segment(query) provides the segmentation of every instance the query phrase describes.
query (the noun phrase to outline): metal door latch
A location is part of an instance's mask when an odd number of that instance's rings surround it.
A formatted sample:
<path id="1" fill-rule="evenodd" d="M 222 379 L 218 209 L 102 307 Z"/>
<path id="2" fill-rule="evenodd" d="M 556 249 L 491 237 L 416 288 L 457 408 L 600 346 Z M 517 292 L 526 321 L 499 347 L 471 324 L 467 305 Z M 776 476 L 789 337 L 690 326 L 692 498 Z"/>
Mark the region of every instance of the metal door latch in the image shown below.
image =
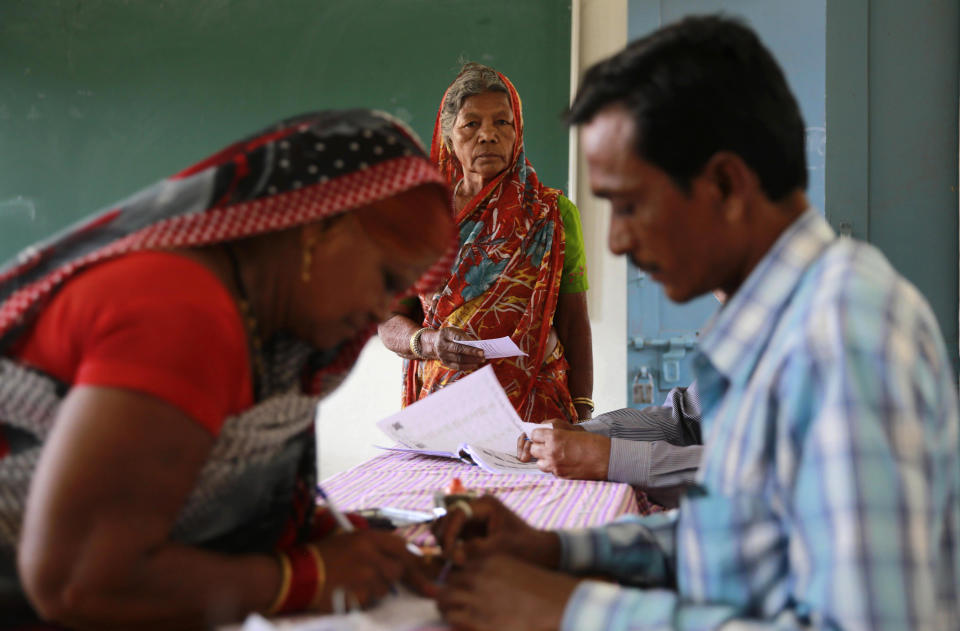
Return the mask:
<path id="1" fill-rule="evenodd" d="M 658 338 L 647 339 L 642 336 L 635 336 L 630 339 L 630 344 L 636 351 L 653 350 L 660 351 L 661 369 L 660 375 L 664 383 L 678 383 L 680 379 L 680 364 L 688 350 L 692 350 L 696 343 L 695 338 L 690 336 L 673 337 L 668 339 Z"/>
<path id="2" fill-rule="evenodd" d="M 652 374 L 646 366 L 641 366 L 635 375 L 632 385 L 632 398 L 633 404 L 652 404 L 655 388 Z"/>

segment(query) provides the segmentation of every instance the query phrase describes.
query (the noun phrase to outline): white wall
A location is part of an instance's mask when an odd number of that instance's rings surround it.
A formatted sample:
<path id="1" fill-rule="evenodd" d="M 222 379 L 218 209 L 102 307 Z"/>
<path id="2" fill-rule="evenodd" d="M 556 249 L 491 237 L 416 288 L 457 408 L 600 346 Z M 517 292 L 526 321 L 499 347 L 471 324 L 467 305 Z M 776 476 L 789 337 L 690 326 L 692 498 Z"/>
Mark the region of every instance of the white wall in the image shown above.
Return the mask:
<path id="1" fill-rule="evenodd" d="M 400 409 L 402 360 L 384 347 L 378 337 L 373 337 L 364 349 L 354 369 L 342 386 L 323 401 L 319 407 L 317 427 L 319 471 L 320 480 L 359 463 L 381 452 L 371 446 L 375 444 L 388 445 L 393 444 L 375 426 L 377 420 Z"/>
<path id="2" fill-rule="evenodd" d="M 600 411 L 626 406 L 626 260 L 610 255 L 605 244 L 610 212 L 606 205 L 589 194 L 585 167 L 577 149 L 576 133 L 571 133 L 570 196 L 580 209 L 585 239 L 590 287 L 588 298 L 592 328 L 595 376 L 594 399 Z M 375 426 L 377 420 L 399 409 L 401 386 L 401 360 L 383 347 L 377 337 L 368 343 L 348 380 L 320 405 L 317 430 L 319 473 L 321 479 L 360 463 L 380 452 L 371 445 L 386 443 L 385 438 Z M 626 44 L 627 0 L 574 0 L 572 22 L 571 85 L 578 85 L 581 72 L 592 63 L 622 48 Z"/>

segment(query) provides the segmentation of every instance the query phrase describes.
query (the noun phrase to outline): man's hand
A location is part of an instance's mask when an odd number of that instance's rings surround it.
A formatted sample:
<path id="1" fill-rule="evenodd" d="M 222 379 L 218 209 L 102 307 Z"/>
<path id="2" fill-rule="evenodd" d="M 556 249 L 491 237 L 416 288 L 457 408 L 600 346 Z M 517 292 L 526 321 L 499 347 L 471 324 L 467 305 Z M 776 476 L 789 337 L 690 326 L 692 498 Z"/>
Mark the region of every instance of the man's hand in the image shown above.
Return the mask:
<path id="1" fill-rule="evenodd" d="M 565 479 L 603 480 L 607 479 L 611 445 L 611 440 L 603 435 L 590 433 L 571 425 L 571 429 L 557 429 L 539 428 L 532 431 L 529 439 L 525 434 L 519 437 L 517 445 L 517 457 L 524 463 L 536 458 L 539 469 Z M 553 423 L 556 428 L 558 423 Z"/>
<path id="2" fill-rule="evenodd" d="M 452 573 L 436 600 L 445 620 L 455 629 L 477 631 L 509 631 L 554 630 L 560 627 L 566 603 L 577 585 L 578 579 L 565 574 L 545 570 L 505 556 L 496 556 L 472 562 Z"/>
<path id="3" fill-rule="evenodd" d="M 550 568 L 556 567 L 560 559 L 560 541 L 555 533 L 539 530 L 530 526 L 493 496 L 487 495 L 468 502 L 454 503 L 445 516 L 434 524 L 433 533 L 447 558 L 461 565 L 465 562 L 497 554 L 505 554 Z"/>
<path id="4" fill-rule="evenodd" d="M 517 458 L 522 462 L 529 462 L 535 458 L 530 452 L 533 442 L 525 433 L 518 436 L 517 443 Z M 571 423 L 565 419 L 547 419 L 540 424 L 545 427 L 551 426 L 554 430 L 562 430 L 582 432 L 587 431 L 580 425 Z"/>

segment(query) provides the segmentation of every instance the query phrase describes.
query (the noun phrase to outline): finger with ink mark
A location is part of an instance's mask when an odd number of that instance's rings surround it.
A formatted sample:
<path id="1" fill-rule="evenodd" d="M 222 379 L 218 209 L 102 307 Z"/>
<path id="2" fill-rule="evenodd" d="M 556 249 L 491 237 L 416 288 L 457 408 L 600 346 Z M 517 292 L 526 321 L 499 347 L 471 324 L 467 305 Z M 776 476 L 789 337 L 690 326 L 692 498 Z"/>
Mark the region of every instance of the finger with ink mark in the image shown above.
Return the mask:
<path id="1" fill-rule="evenodd" d="M 445 563 L 443 567 L 437 577 L 437 583 L 441 584 L 445 584 L 450 573 L 454 565 L 452 559 L 448 559 Z"/>

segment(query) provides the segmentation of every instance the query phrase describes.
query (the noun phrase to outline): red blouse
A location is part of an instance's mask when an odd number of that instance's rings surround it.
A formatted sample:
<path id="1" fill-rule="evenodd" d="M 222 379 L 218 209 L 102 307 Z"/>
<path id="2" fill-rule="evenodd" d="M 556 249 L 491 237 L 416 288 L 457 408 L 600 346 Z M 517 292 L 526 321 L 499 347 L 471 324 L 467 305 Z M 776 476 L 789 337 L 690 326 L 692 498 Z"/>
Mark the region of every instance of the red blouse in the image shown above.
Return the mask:
<path id="1" fill-rule="evenodd" d="M 124 388 L 151 395 L 173 404 L 216 436 L 226 417 L 251 407 L 253 399 L 247 339 L 236 303 L 217 277 L 200 263 L 173 253 L 146 251 L 104 262 L 76 275 L 57 293 L 12 355 L 70 385 L 92 385 Z"/>

